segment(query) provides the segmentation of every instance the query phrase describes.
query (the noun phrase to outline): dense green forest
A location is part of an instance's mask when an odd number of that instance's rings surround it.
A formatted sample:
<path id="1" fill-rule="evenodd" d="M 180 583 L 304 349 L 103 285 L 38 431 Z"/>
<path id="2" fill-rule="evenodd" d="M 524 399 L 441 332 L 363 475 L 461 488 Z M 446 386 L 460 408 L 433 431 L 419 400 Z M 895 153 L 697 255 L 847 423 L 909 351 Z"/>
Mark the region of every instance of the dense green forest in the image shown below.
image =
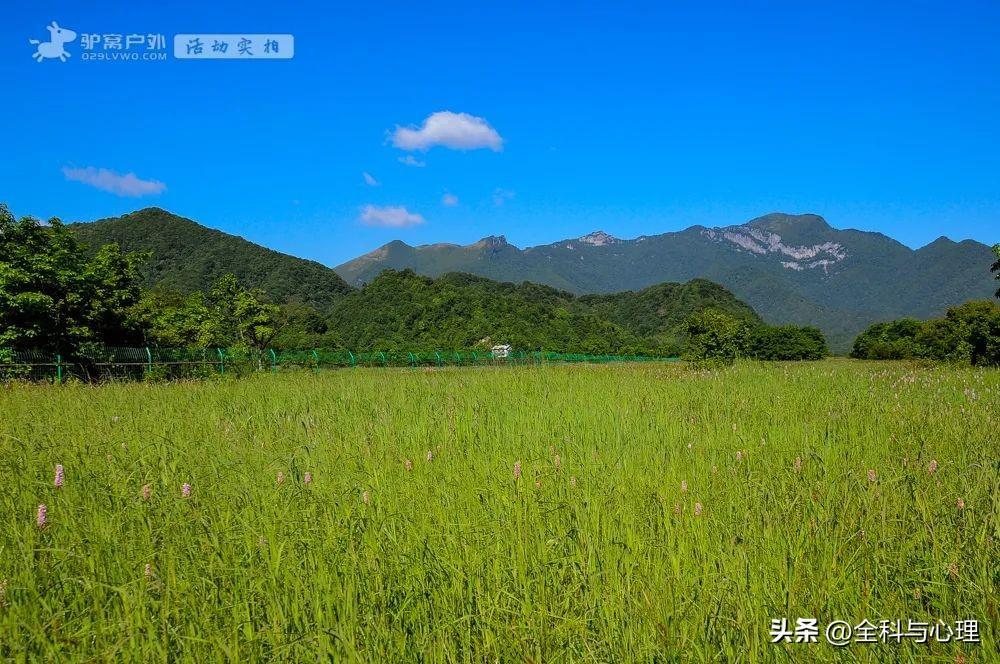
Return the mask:
<path id="1" fill-rule="evenodd" d="M 415 350 L 488 348 L 495 344 L 511 344 L 515 349 L 604 354 L 678 355 L 694 345 L 699 323 L 723 321 L 741 331 L 740 354 L 771 359 L 806 359 L 826 355 L 825 340 L 811 328 L 765 326 L 754 311 L 721 286 L 698 278 L 684 284 L 659 284 L 637 292 L 582 296 L 528 282 L 514 285 L 458 272 L 431 279 L 409 271 L 386 270 L 359 290 L 329 282 L 321 297 L 324 307 L 289 276 L 297 273 L 286 264 L 280 269 L 279 298 L 258 285 L 269 281 L 261 265 L 252 264 L 256 256 L 266 265 L 274 256 L 242 253 L 242 276 L 224 270 L 234 263 L 193 270 L 182 288 L 174 275 L 159 281 L 150 277 L 150 265 L 169 276 L 181 273 L 148 251 L 124 253 L 116 242 L 96 247 L 86 245 L 79 231 L 54 219 L 46 224 L 30 218 L 15 219 L 6 207 L 0 206 L 0 347 L 44 350 L 69 356 L 91 344 L 175 347 L 313 348 L 368 350 Z"/>
<path id="2" fill-rule="evenodd" d="M 386 270 L 365 286 L 334 305 L 329 322 L 345 346 L 363 348 L 396 347 L 441 348 L 487 347 L 495 343 L 508 343 L 519 349 L 541 349 L 568 352 L 670 355 L 680 353 L 683 340 L 682 322 L 686 316 L 707 308 L 717 308 L 759 326 L 760 320 L 755 313 L 720 286 L 699 280 L 683 284 L 662 284 L 640 292 L 579 298 L 567 292 L 528 282 L 520 284 L 503 283 L 464 273 L 448 273 L 436 279 L 415 274 L 412 270 Z"/>
<path id="3" fill-rule="evenodd" d="M 943 318 L 922 321 L 908 318 L 873 324 L 856 337 L 851 353 L 852 357 L 863 359 L 920 359 L 966 363 L 985 366 L 1000 366 L 1000 305 L 993 301 L 983 300 L 969 302 L 949 309 Z M 989 269 L 1000 282 L 1000 243 L 991 248 L 997 259 Z M 994 295 L 1000 299 L 1000 288 Z"/>
<path id="4" fill-rule="evenodd" d="M 950 309 L 944 318 L 920 321 L 911 318 L 873 324 L 856 338 L 851 354 L 852 357 L 863 359 L 923 359 L 967 363 L 982 365 L 1000 366 L 1000 305 L 991 301 L 972 301 Z"/>
<path id="5" fill-rule="evenodd" d="M 68 224 L 67 229 L 84 245 L 87 255 L 91 255 L 107 244 L 117 244 L 123 252 L 137 252 L 149 255 L 138 271 L 144 288 L 156 287 L 185 295 L 200 291 L 209 291 L 217 280 L 225 274 L 232 274 L 244 285 L 264 291 L 276 302 L 298 302 L 323 310 L 352 289 L 334 271 L 319 263 L 283 254 L 252 243 L 242 238 L 218 231 L 158 208 L 147 208 L 130 214 L 91 223 Z"/>

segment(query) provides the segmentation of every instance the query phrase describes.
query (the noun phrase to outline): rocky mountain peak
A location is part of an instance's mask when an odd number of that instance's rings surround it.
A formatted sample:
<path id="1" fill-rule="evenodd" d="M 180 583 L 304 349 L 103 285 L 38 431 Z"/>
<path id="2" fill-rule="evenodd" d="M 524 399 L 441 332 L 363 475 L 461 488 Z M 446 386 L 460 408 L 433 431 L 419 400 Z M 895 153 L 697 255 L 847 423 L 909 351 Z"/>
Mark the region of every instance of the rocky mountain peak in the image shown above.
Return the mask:
<path id="1" fill-rule="evenodd" d="M 595 246 L 603 246 L 619 242 L 619 239 L 601 230 L 599 230 L 578 238 L 579 242 Z"/>

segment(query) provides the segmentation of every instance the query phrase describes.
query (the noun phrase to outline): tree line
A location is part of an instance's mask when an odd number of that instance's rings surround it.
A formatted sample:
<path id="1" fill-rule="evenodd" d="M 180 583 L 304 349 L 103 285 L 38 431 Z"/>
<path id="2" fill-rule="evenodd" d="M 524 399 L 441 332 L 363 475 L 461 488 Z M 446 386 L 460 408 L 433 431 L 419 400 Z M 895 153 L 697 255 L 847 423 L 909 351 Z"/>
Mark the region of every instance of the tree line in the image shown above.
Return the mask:
<path id="1" fill-rule="evenodd" d="M 857 337 L 850 356 L 861 359 L 914 359 L 965 363 L 977 366 L 1000 366 L 1000 305 L 994 301 L 983 300 L 970 302 L 948 309 L 944 318 L 923 321 L 907 318 L 873 324 Z M 997 258 L 990 269 L 1000 281 L 1000 244 L 995 244 L 992 249 Z M 1000 299 L 1000 288 L 994 295 Z"/>

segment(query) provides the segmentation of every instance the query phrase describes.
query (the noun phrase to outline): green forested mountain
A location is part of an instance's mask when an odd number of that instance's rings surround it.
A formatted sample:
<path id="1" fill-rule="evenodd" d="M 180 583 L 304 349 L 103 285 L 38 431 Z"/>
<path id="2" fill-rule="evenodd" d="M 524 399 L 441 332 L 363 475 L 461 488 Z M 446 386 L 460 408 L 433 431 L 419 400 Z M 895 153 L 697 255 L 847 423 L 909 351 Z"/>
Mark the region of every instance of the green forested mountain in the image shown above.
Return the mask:
<path id="1" fill-rule="evenodd" d="M 549 287 L 526 282 L 520 284 L 504 283 L 464 273 L 449 273 L 435 279 L 406 271 L 388 270 L 335 305 L 328 323 L 346 348 L 455 349 L 482 347 L 495 343 L 508 343 L 519 349 L 540 349 L 569 352 L 670 354 L 680 352 L 684 318 L 693 313 L 713 308 L 754 325 L 760 321 L 755 312 L 723 288 L 702 280 L 683 284 L 663 284 L 638 292 L 582 297 Z"/>
<path id="2" fill-rule="evenodd" d="M 543 246 L 519 249 L 497 235 L 467 246 L 442 244 L 411 247 L 398 240 L 337 268 L 341 276 L 321 264 L 284 255 L 153 207 L 120 217 L 67 227 L 93 254 L 101 246 L 115 241 L 125 251 L 148 251 L 153 256 L 141 268 L 145 286 L 184 294 L 208 290 L 219 277 L 232 272 L 244 286 L 262 289 L 274 303 L 303 305 L 292 318 L 309 320 L 310 334 L 337 334 L 342 326 L 347 340 L 375 339 L 372 316 L 390 314 L 365 312 L 348 321 L 343 311 L 373 296 L 351 287 L 373 282 L 382 269 L 409 269 L 429 277 L 464 271 L 501 282 L 547 284 L 551 293 L 536 285 L 503 286 L 519 297 L 544 295 L 545 307 L 556 303 L 562 332 L 551 326 L 552 338 L 567 339 L 571 327 L 581 340 L 600 335 L 594 319 L 613 326 L 612 332 L 654 344 L 672 341 L 689 300 L 715 301 L 717 308 L 730 311 L 746 302 L 769 324 L 813 325 L 823 330 L 835 351 L 846 351 L 856 334 L 873 322 L 903 317 L 928 318 L 943 314 L 948 307 L 975 298 L 990 297 L 995 287 L 988 272 L 993 257 L 988 247 L 972 241 L 954 242 L 943 237 L 915 251 L 881 234 L 832 228 L 817 215 L 771 214 L 741 225 L 719 228 L 694 227 L 675 233 L 621 240 L 600 232 Z M 428 288 L 457 299 L 455 275 Z M 507 314 L 498 303 L 472 313 L 500 322 Z M 476 298 L 493 286 L 468 281 L 464 285 Z M 501 298 L 510 307 L 524 306 L 541 316 L 533 299 L 518 303 Z M 397 295 L 385 294 L 386 302 L 413 309 Z M 379 334 L 385 339 L 395 334 L 384 328 Z M 318 322 L 333 314 L 337 323 Z M 433 307 L 422 312 L 435 316 Z"/>
<path id="3" fill-rule="evenodd" d="M 117 243 L 124 252 L 152 252 L 151 258 L 144 263 L 141 270 L 145 285 L 186 294 L 201 290 L 208 291 L 217 279 L 226 274 L 234 274 L 243 285 L 263 289 L 273 301 L 280 303 L 296 301 L 324 310 L 352 289 L 333 270 L 319 263 L 283 254 L 252 243 L 242 238 L 211 229 L 158 208 L 148 208 L 130 214 L 88 223 L 69 224 L 68 228 L 93 254 L 105 244 Z"/>
<path id="4" fill-rule="evenodd" d="M 675 341 L 680 335 L 686 320 L 690 315 L 710 308 L 755 325 L 762 322 L 755 311 L 722 286 L 703 279 L 693 279 L 686 283 L 662 283 L 637 291 L 625 291 L 620 293 L 583 295 L 576 298 L 574 308 L 601 317 L 643 338 L 661 338 Z"/>
<path id="5" fill-rule="evenodd" d="M 230 344 L 235 329 L 279 347 L 337 347 L 362 350 L 391 349 L 410 350 L 482 348 L 501 343 L 520 349 L 542 349 L 565 352 L 675 354 L 681 352 L 686 317 L 710 309 L 757 327 L 762 321 L 752 309 L 721 286 L 704 280 L 659 284 L 638 291 L 580 296 L 545 285 L 501 282 L 466 273 L 448 273 L 434 279 L 409 271 L 386 271 L 358 289 L 348 285 L 334 271 L 319 264 L 284 255 L 153 207 L 120 217 L 64 227 L 91 255 L 107 244 L 117 243 L 125 252 L 143 252 L 149 256 L 138 268 L 147 292 L 133 308 L 126 323 L 143 344 L 173 346 Z M 246 308 L 236 301 L 254 302 L 249 290 L 238 298 L 225 295 L 238 292 L 236 285 L 225 281 L 231 273 L 241 285 L 282 306 L 263 318 L 256 304 L 246 325 L 221 324 Z"/>
<path id="6" fill-rule="evenodd" d="M 438 244 L 412 247 L 397 240 L 336 268 L 351 285 L 369 281 L 384 268 L 409 269 L 432 276 L 458 270 L 509 282 L 527 280 L 578 293 L 603 293 L 642 289 L 659 282 L 683 282 L 700 277 L 721 284 L 750 305 L 769 323 L 818 326 L 825 332 L 835 350 L 846 351 L 856 334 L 873 322 L 906 316 L 928 318 L 943 314 L 947 308 L 970 299 L 990 297 L 995 287 L 988 276 L 992 255 L 988 246 L 972 241 L 955 242 L 943 237 L 915 251 L 879 233 L 834 229 L 817 215 L 770 214 L 740 225 L 717 228 L 695 226 L 679 232 L 621 240 L 601 232 L 522 250 L 508 243 L 503 236 L 492 236 L 470 245 Z"/>

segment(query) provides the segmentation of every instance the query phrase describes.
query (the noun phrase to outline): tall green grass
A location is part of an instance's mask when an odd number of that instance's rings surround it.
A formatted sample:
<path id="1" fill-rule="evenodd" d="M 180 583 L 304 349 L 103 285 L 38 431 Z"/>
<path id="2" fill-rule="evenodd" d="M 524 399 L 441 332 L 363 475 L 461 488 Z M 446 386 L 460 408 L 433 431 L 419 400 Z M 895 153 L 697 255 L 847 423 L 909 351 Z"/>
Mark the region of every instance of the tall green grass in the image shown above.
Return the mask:
<path id="1" fill-rule="evenodd" d="M 1000 564 L 1000 372 L 828 361 L 796 365 L 744 364 L 712 371 L 671 365 L 420 370 L 359 370 L 255 376 L 241 380 L 168 384 L 13 386 L 0 391 L 0 656 L 15 661 L 342 661 L 782 661 L 920 659 L 996 661 Z M 982 644 L 866 645 L 770 644 L 769 620 L 780 617 L 846 621 L 979 619 Z M 55 464 L 65 466 L 65 486 L 53 487 Z M 35 525 L 38 504 L 48 506 L 46 528 Z"/>

